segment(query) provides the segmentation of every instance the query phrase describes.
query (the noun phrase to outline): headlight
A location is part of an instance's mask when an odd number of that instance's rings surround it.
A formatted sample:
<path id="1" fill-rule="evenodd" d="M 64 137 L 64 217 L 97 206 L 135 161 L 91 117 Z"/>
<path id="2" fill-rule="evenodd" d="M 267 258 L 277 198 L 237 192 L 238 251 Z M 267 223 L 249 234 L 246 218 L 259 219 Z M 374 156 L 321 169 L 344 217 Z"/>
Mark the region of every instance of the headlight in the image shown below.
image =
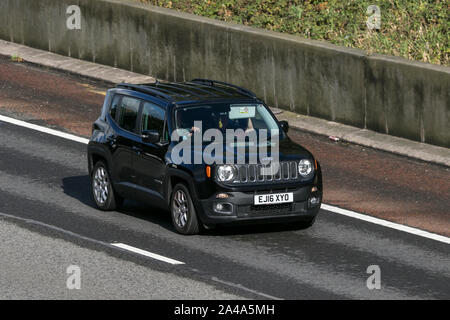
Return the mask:
<path id="1" fill-rule="evenodd" d="M 299 161 L 298 168 L 299 173 L 302 177 L 306 177 L 310 175 L 313 170 L 312 164 L 310 160 L 304 159 Z"/>
<path id="2" fill-rule="evenodd" d="M 237 170 L 235 166 L 231 165 L 222 165 L 217 167 L 217 179 L 222 182 L 230 182 L 234 180 L 236 178 L 237 174 Z"/>

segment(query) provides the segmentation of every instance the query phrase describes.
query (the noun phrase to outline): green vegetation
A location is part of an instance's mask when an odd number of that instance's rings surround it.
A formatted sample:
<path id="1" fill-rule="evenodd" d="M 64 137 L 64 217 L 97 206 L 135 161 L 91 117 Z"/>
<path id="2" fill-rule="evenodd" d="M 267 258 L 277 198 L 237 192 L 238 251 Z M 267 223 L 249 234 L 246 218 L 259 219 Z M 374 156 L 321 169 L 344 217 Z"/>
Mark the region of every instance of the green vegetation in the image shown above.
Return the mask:
<path id="1" fill-rule="evenodd" d="M 11 57 L 11 61 L 14 62 L 22 62 L 24 61 L 23 58 L 19 57 L 21 56 L 16 55 L 12 55 Z"/>
<path id="2" fill-rule="evenodd" d="M 285 33 L 294 34 L 312 39 L 328 41 L 337 45 L 362 49 L 370 53 L 382 53 L 437 64 L 450 66 L 450 0 L 302 0 L 162 0 L 138 0 L 151 4 L 203 16 Z M 381 30 L 368 30 L 366 23 L 368 16 L 367 9 L 369 5 L 378 5 L 381 10 Z"/>

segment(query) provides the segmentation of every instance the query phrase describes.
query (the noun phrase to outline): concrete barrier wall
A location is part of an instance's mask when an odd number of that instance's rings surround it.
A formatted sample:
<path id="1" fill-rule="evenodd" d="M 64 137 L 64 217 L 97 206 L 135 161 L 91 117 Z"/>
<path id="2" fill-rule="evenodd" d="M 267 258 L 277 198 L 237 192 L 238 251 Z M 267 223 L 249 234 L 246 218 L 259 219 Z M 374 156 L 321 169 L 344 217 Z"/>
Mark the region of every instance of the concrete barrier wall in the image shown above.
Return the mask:
<path id="1" fill-rule="evenodd" d="M 370 56 L 359 50 L 342 48 L 329 44 L 222 22 L 129 1 L 109 0 L 0 0 L 0 38 L 57 53 L 121 68 L 169 80 L 182 81 L 198 77 L 227 81 L 247 87 L 254 91 L 270 105 L 309 115 L 428 143 L 450 147 L 450 68 L 436 66 L 384 56 Z M 82 12 L 81 30 L 70 30 L 66 29 L 67 7 L 74 4 L 79 5 Z"/>

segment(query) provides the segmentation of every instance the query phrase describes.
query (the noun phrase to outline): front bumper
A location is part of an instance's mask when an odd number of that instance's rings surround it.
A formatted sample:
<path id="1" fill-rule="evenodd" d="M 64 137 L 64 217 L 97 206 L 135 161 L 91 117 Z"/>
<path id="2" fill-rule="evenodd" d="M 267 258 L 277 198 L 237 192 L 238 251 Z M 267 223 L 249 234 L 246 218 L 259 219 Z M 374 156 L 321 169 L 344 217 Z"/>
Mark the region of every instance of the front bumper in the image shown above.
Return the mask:
<path id="1" fill-rule="evenodd" d="M 242 224 L 265 223 L 287 222 L 294 221 L 308 221 L 314 219 L 319 211 L 322 199 L 322 194 L 320 190 L 312 192 L 312 185 L 291 189 L 285 189 L 267 190 L 244 192 L 218 192 L 209 198 L 200 201 L 199 215 L 203 223 L 208 225 L 227 224 Z M 254 196 L 259 194 L 284 193 L 287 192 L 293 192 L 293 202 L 281 204 L 254 205 Z M 229 198 L 217 198 L 217 194 L 227 194 Z M 310 202 L 312 198 L 316 198 L 318 202 L 314 204 Z M 217 209 L 217 203 L 222 205 L 222 211 Z"/>

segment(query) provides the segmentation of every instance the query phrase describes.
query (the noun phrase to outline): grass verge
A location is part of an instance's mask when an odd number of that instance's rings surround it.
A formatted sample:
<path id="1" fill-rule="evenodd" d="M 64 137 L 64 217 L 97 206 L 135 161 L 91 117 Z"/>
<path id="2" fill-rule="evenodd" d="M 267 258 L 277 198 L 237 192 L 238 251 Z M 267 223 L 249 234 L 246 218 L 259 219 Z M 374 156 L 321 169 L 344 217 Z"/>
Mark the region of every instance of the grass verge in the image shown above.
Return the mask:
<path id="1" fill-rule="evenodd" d="M 378 53 L 392 55 L 435 64 L 449 66 L 450 62 L 450 1 L 446 0 L 324 0 L 214 0 L 139 0 L 139 1 L 211 18 L 262 28 L 278 32 L 293 34 L 316 40 L 325 40 L 337 45 L 362 49 L 369 53 Z M 369 29 L 366 23 L 369 17 L 374 14 L 374 10 L 368 10 L 370 5 L 377 5 L 380 10 L 381 24 L 379 29 Z"/>

